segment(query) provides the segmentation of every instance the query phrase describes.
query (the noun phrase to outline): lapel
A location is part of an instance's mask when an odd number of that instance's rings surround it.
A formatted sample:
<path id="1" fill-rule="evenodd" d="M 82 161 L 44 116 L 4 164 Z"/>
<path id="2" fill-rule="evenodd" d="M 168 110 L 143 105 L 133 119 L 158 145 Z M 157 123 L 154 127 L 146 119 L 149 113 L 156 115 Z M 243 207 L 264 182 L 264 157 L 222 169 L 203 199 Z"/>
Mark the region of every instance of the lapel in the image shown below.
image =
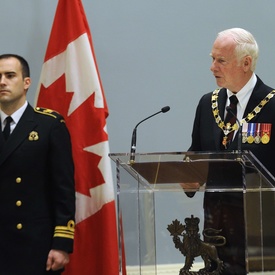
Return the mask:
<path id="1" fill-rule="evenodd" d="M 29 134 L 36 125 L 37 124 L 35 120 L 34 119 L 34 111 L 33 109 L 29 104 L 26 109 L 8 140 L 5 142 L 2 133 L 0 136 L 0 146 L 1 150 L 0 155 L 0 166 L 5 161 L 10 154 L 16 150 L 21 143 L 27 138 L 28 138 Z"/>
<path id="2" fill-rule="evenodd" d="M 218 107 L 220 116 L 222 119 L 222 120 L 224 119 L 224 115 L 225 107 L 227 96 L 226 90 L 227 89 L 223 88 L 219 91 L 218 103 Z M 214 136 L 218 138 L 215 139 L 215 142 L 216 150 L 220 150 L 221 146 L 222 136 L 221 138 L 222 133 L 223 133 L 221 129 L 217 126 L 218 127 L 214 127 Z M 215 122 L 214 122 L 215 124 L 217 123 Z"/>
<path id="3" fill-rule="evenodd" d="M 1 125 L 1 121 L 0 124 L 0 155 L 2 150 L 2 149 L 5 142 L 4 136 L 3 135 Z"/>
<path id="4" fill-rule="evenodd" d="M 244 117 L 245 117 L 249 114 L 248 113 L 252 112 L 255 107 L 259 104 L 261 100 L 263 100 L 268 93 L 272 91 L 271 87 L 269 90 L 267 87 L 257 75 L 257 81 L 247 105 L 244 113 Z"/>

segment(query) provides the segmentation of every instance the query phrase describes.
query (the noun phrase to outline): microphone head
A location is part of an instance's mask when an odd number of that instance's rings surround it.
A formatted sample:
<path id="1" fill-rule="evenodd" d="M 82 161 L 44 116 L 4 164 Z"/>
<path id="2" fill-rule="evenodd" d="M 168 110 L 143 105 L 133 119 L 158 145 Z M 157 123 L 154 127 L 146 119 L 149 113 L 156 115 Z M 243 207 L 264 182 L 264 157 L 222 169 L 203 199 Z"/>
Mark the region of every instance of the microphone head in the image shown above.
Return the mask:
<path id="1" fill-rule="evenodd" d="M 166 106 L 162 108 L 161 111 L 161 112 L 165 113 L 169 111 L 170 109 L 170 107 L 168 106 Z"/>

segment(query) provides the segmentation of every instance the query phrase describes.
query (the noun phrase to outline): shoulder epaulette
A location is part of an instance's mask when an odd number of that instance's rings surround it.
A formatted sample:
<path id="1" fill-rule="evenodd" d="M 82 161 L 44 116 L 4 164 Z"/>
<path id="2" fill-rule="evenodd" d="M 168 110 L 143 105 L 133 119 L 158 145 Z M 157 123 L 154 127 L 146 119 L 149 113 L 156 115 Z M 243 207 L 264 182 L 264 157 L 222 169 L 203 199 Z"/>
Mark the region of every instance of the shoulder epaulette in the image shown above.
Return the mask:
<path id="1" fill-rule="evenodd" d="M 45 108 L 37 107 L 33 109 L 35 110 L 35 112 L 46 115 L 50 116 L 54 118 L 61 118 L 60 122 L 65 122 L 61 115 L 62 114 L 60 114 L 57 112 L 53 110 Z"/>

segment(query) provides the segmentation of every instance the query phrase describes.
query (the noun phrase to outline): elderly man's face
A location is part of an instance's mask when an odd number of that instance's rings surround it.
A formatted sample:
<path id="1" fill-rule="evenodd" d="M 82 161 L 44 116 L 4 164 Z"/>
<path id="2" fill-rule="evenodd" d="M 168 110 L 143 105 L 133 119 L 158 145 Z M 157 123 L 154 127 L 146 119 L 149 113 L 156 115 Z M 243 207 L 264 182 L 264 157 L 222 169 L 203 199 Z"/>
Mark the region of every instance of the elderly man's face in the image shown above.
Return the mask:
<path id="1" fill-rule="evenodd" d="M 226 88 L 233 92 L 237 92 L 243 87 L 244 83 L 245 72 L 241 61 L 238 60 L 235 54 L 235 44 L 232 38 L 228 37 L 224 37 L 222 38 L 217 38 L 214 43 L 211 51 L 212 63 L 210 69 L 213 73 L 214 77 L 216 78 L 216 82 L 219 87 Z"/>

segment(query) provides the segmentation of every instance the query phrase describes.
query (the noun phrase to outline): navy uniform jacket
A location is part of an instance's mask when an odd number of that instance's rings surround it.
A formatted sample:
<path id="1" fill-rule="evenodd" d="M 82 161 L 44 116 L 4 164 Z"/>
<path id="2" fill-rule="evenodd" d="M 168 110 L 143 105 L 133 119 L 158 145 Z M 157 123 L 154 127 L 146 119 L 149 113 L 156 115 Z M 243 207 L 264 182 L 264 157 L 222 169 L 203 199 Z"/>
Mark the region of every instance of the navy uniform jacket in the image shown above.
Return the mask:
<path id="1" fill-rule="evenodd" d="M 62 117 L 58 114 L 47 109 L 33 108 L 29 105 L 6 143 L 0 132 L 0 245 L 1 252 L 0 261 L 0 275 L 36 275 L 45 274 L 47 256 L 50 249 L 54 249 L 72 252 L 73 246 L 75 204 L 74 173 L 70 137 Z"/>
<path id="2" fill-rule="evenodd" d="M 220 151 L 221 145 L 222 130 L 218 126 L 214 118 L 212 111 L 212 105 L 211 101 L 212 93 L 208 93 L 201 98 L 196 111 L 192 135 L 192 143 L 189 149 L 191 151 Z M 272 123 L 271 138 L 268 144 L 244 143 L 242 145 L 242 150 L 250 150 L 267 169 L 275 176 L 275 163 L 271 152 L 275 152 L 275 96 L 264 106 L 260 113 L 255 116 L 249 123 Z M 257 77 L 257 81 L 244 113 L 245 118 L 273 89 L 267 86 Z M 224 119 L 224 113 L 227 96 L 226 90 L 224 88 L 220 90 L 218 99 L 219 113 L 222 119 Z M 234 139 L 228 148 L 228 150 L 237 150 L 238 136 L 236 134 Z"/>

